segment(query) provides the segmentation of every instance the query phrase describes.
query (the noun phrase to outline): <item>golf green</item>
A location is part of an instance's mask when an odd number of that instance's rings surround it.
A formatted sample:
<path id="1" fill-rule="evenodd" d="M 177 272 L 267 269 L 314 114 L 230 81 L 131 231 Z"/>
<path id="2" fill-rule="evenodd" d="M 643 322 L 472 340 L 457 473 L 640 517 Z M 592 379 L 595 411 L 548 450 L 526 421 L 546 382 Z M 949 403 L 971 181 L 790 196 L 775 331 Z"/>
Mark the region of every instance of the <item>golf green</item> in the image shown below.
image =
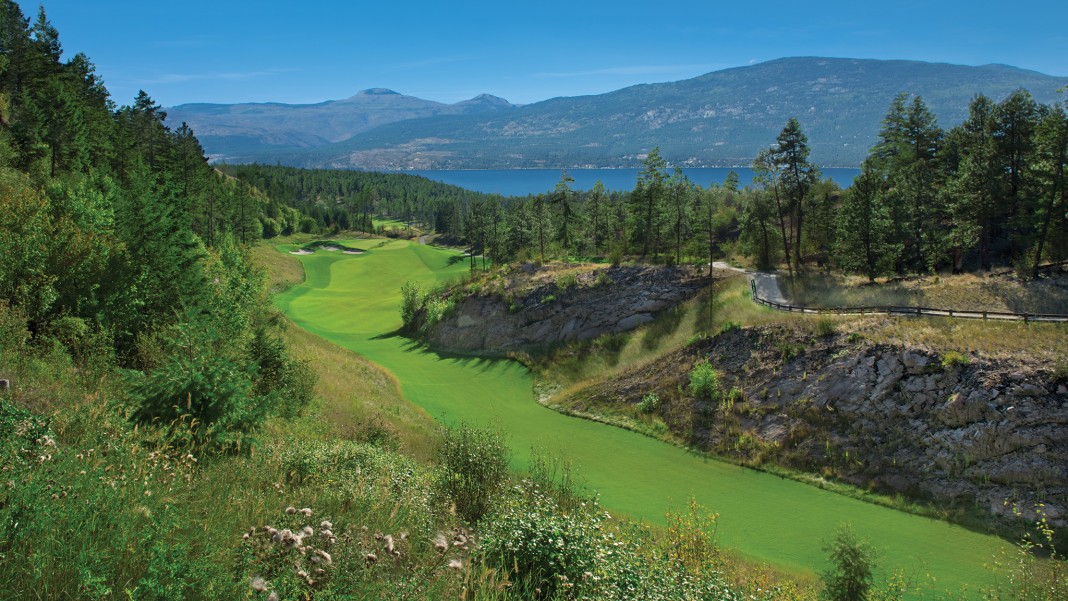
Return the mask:
<path id="1" fill-rule="evenodd" d="M 539 405 L 533 398 L 531 377 L 525 368 L 513 361 L 450 357 L 431 352 L 394 333 L 399 327 L 400 287 L 409 280 L 426 287 L 463 274 L 467 264 L 454 252 L 399 240 L 375 240 L 355 240 L 345 244 L 369 251 L 356 255 L 322 250 L 298 257 L 306 269 L 306 281 L 275 298 L 278 305 L 297 325 L 364 356 L 396 375 L 405 397 L 444 423 L 467 422 L 495 427 L 506 433 L 517 466 L 523 466 L 532 447 L 571 458 L 577 476 L 599 495 L 607 508 L 659 523 L 668 510 L 681 509 L 690 496 L 720 516 L 717 541 L 748 556 L 791 571 L 812 573 L 827 566 L 823 547 L 839 525 L 847 522 L 878 549 L 880 573 L 902 569 L 916 586 L 910 597 L 943 593 L 979 598 L 978 588 L 990 582 L 992 558 L 1008 544 L 995 537 L 980 534 L 950 524 L 859 501 L 790 480 L 690 454 L 684 450 L 626 430 L 563 415 Z M 281 246 L 284 253 L 297 247 Z"/>

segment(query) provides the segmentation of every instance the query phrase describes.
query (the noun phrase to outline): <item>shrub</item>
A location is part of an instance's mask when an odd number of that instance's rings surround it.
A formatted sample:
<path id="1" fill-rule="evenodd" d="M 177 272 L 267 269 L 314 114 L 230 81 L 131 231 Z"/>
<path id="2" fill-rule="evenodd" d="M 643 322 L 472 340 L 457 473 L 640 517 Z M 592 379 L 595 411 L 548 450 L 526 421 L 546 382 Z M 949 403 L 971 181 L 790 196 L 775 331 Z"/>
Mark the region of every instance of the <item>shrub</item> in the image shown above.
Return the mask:
<path id="1" fill-rule="evenodd" d="M 655 412 L 661 407 L 661 400 L 657 394 L 653 393 L 646 393 L 638 405 L 639 411 L 646 414 Z"/>
<path id="2" fill-rule="evenodd" d="M 500 434 L 487 430 L 481 430 L 461 423 L 458 427 L 445 429 L 443 439 L 437 454 L 440 470 L 436 489 L 454 504 L 458 516 L 470 523 L 477 522 L 485 516 L 508 477 L 507 449 Z"/>
<path id="3" fill-rule="evenodd" d="M 721 390 L 718 374 L 707 359 L 696 363 L 690 373 L 690 377 L 689 390 L 693 396 L 715 402 L 717 402 L 721 394 Z"/>
<path id="4" fill-rule="evenodd" d="M 307 360 L 296 360 L 289 356 L 284 340 L 261 329 L 257 331 L 251 343 L 250 354 L 252 359 L 258 367 L 255 382 L 255 392 L 262 397 L 273 396 L 277 398 L 274 412 L 283 417 L 294 417 L 300 414 L 313 398 L 313 392 L 317 377 Z"/>
<path id="5" fill-rule="evenodd" d="M 546 296 L 541 300 L 542 304 L 550 304 L 556 301 L 556 296 L 551 294 Z"/>
<path id="6" fill-rule="evenodd" d="M 819 337 L 829 337 L 834 335 L 837 330 L 837 325 L 835 321 L 828 317 L 820 317 L 816 323 L 816 332 Z"/>
<path id="7" fill-rule="evenodd" d="M 556 279 L 556 287 L 561 291 L 565 291 L 569 288 L 573 287 L 577 285 L 577 276 L 573 273 L 569 273 L 558 276 Z"/>
<path id="8" fill-rule="evenodd" d="M 525 590 L 533 593 L 533 598 L 552 599 L 560 589 L 566 590 L 583 584 L 583 574 L 601 572 L 605 566 L 599 564 L 610 544 L 602 525 L 606 515 L 597 511 L 593 503 L 579 507 L 577 511 L 565 513 L 559 510 L 549 493 L 531 482 L 527 481 L 520 484 L 501 509 L 487 524 L 483 532 L 479 552 L 486 563 L 510 572 L 510 576 Z"/>
<path id="9" fill-rule="evenodd" d="M 195 446 L 204 445 L 213 450 L 226 451 L 240 450 L 252 442 L 255 431 L 268 414 L 273 402 L 255 396 L 252 391 L 250 371 L 226 359 L 197 353 L 192 356 L 175 356 L 163 365 L 144 375 L 136 374 L 130 377 L 129 396 L 137 408 L 134 416 L 141 422 L 162 424 L 172 435 L 173 442 Z"/>
<path id="10" fill-rule="evenodd" d="M 825 587 L 827 597 L 832 601 L 866 601 L 873 582 L 873 572 L 875 565 L 875 551 L 866 543 L 858 541 L 852 529 L 846 524 L 838 529 L 832 542 L 823 549 L 828 553 L 832 566 L 820 575 Z"/>
<path id="11" fill-rule="evenodd" d="M 406 281 L 401 288 L 402 297 L 401 310 L 401 315 L 404 329 L 411 329 L 414 325 L 414 319 L 417 312 L 420 307 L 421 301 L 420 289 L 418 285 L 410 281 Z"/>

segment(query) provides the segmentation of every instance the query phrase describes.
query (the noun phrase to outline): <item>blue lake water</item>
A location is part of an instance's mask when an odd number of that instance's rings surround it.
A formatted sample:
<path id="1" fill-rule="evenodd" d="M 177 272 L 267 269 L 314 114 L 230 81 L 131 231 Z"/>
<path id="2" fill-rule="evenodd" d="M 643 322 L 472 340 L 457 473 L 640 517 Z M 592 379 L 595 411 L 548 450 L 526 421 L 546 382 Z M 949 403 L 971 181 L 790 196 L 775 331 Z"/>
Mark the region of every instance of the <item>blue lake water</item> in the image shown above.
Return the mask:
<path id="1" fill-rule="evenodd" d="M 518 169 L 514 170 L 421 170 L 405 172 L 480 192 L 500 194 L 506 196 L 520 196 L 550 192 L 560 179 L 561 169 Z M 570 185 L 576 190 L 587 190 L 592 188 L 597 181 L 601 181 L 607 190 L 633 190 L 637 180 L 638 169 L 569 169 L 568 174 L 576 180 Z M 689 179 L 704 188 L 713 183 L 722 183 L 731 170 L 737 172 L 742 187 L 752 183 L 754 172 L 748 168 L 690 168 L 682 170 Z M 860 173 L 860 169 L 840 168 L 827 168 L 821 170 L 823 177 L 828 177 L 843 187 L 851 186 L 854 177 Z"/>

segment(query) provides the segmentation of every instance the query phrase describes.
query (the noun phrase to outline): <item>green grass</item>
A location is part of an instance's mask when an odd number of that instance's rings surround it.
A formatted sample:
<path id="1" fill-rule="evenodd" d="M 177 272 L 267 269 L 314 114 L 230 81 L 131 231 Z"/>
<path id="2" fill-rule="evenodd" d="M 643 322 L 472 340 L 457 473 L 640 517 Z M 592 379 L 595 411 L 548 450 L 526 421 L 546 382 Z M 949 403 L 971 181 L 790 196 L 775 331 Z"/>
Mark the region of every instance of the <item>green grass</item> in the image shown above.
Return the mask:
<path id="1" fill-rule="evenodd" d="M 506 432 L 516 466 L 523 467 L 531 447 L 570 457 L 578 474 L 609 508 L 659 523 L 670 508 L 682 506 L 689 497 L 721 515 L 717 535 L 719 542 L 747 556 L 798 573 L 810 574 L 826 567 L 822 547 L 840 524 L 848 522 L 878 549 L 881 572 L 902 568 L 918 585 L 914 592 L 978 595 L 978 589 L 993 578 L 985 567 L 1006 542 L 941 522 L 880 507 L 772 475 L 692 455 L 682 449 L 626 430 L 561 415 L 534 402 L 530 372 L 516 362 L 444 356 L 424 350 L 398 334 L 400 286 L 409 279 L 425 288 L 464 274 L 466 264 L 452 260 L 456 253 L 396 240 L 362 255 L 320 252 L 299 257 L 308 273 L 305 282 L 276 297 L 277 304 L 300 326 L 358 353 L 389 370 L 400 383 L 404 396 L 442 422 L 496 426 Z M 349 244 L 370 250 L 380 240 L 359 240 Z"/>

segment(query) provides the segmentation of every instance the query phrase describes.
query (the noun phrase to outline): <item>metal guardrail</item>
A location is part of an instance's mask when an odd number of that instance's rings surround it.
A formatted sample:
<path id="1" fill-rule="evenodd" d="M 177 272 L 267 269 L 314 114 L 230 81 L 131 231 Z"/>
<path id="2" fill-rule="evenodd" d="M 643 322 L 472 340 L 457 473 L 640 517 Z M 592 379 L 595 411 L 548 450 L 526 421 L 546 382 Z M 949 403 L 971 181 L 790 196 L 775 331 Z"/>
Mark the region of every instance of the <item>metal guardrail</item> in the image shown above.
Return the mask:
<path id="1" fill-rule="evenodd" d="M 1035 322 L 1055 322 L 1068 323 L 1068 315 L 1059 314 L 1027 313 L 942 309 L 924 307 L 894 306 L 838 307 L 810 307 L 781 303 L 758 297 L 755 280 L 750 279 L 751 297 L 755 302 L 781 311 L 811 314 L 855 315 L 876 314 L 907 316 L 933 316 L 972 319 Z"/>

